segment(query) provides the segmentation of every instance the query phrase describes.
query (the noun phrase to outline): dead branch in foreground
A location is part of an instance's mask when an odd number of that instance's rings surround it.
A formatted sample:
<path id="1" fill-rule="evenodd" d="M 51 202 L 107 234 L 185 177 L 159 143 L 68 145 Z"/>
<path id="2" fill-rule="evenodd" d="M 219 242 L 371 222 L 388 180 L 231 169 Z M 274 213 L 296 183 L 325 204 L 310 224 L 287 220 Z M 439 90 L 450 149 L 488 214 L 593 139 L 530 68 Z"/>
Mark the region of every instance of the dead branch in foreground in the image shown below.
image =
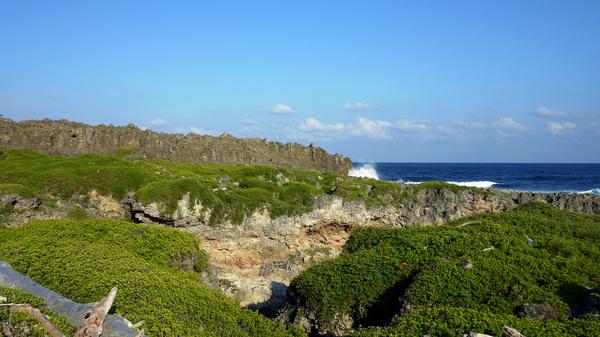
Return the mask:
<path id="1" fill-rule="evenodd" d="M 110 309 L 117 295 L 118 288 L 112 288 L 107 296 L 95 305 L 85 323 L 77 332 L 74 337 L 99 337 L 102 333 L 102 327 Z M 8 306 L 11 314 L 18 312 L 28 314 L 32 316 L 41 323 L 43 329 L 52 337 L 65 337 L 65 335 L 52 324 L 41 311 L 27 304 L 9 304 Z M 6 335 L 12 336 L 10 324 L 8 324 L 3 327 L 5 331 L 10 332 Z M 144 331 L 142 328 L 136 335 L 136 337 L 140 337 L 144 336 Z"/>
<path id="2" fill-rule="evenodd" d="M 507 326 L 502 327 L 502 329 L 503 332 L 506 337 L 527 337 L 525 336 L 515 329 Z"/>
<path id="3" fill-rule="evenodd" d="M 99 305 L 95 303 L 79 304 L 51 290 L 46 288 L 35 282 L 28 277 L 16 271 L 6 262 L 0 261 L 0 286 L 19 289 L 42 299 L 47 307 L 54 312 L 66 318 L 70 325 L 80 330 L 87 324 L 92 312 Z M 143 337 L 145 333 L 131 329 L 133 324 L 124 318 L 118 315 L 105 313 L 103 322 L 100 326 L 102 337 Z M 2 304 L 2 306 L 8 307 L 13 305 Z M 111 308 L 109 304 L 107 311 Z M 2 329 L 7 330 L 3 325 Z"/>
<path id="4" fill-rule="evenodd" d="M 102 334 L 104 321 L 115 299 L 118 289 L 116 288 L 112 288 L 108 296 L 104 298 L 94 306 L 85 323 L 76 333 L 74 337 L 98 337 Z M 13 314 L 18 312 L 28 314 L 32 316 L 41 323 L 41 327 L 52 337 L 65 337 L 65 335 L 52 324 L 40 310 L 27 304 L 8 304 L 10 313 Z M 12 336 L 10 324 L 3 326 L 6 335 Z M 144 331 L 142 328 L 136 335 L 136 337 L 144 337 Z"/>
<path id="5" fill-rule="evenodd" d="M 43 313 L 39 310 L 27 304 L 17 304 L 15 305 L 11 305 L 9 310 L 11 314 L 18 312 L 27 314 L 32 316 L 41 323 L 41 327 L 52 337 L 66 337 L 62 332 L 52 325 Z M 7 327 L 9 330 L 10 326 Z"/>

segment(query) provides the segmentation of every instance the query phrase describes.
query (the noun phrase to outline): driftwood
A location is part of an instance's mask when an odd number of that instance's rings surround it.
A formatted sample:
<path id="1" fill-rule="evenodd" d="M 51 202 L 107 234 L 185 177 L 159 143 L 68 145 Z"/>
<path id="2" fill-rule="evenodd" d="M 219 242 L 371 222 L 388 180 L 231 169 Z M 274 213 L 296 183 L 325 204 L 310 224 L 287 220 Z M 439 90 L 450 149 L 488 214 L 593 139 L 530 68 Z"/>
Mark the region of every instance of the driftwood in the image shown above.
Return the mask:
<path id="1" fill-rule="evenodd" d="M 13 313 L 19 312 L 28 314 L 36 318 L 41 324 L 43 329 L 52 337 L 65 337 L 64 334 L 51 324 L 43 313 L 41 313 L 39 309 L 34 308 L 29 305 L 25 304 L 18 304 L 16 305 L 11 305 L 9 311 Z"/>
<path id="2" fill-rule="evenodd" d="M 506 326 L 505 325 L 502 329 L 503 332 L 506 337 L 526 337 L 526 336 L 520 333 L 520 332 L 513 328 Z"/>
<path id="3" fill-rule="evenodd" d="M 98 337 L 102 333 L 102 329 L 104 321 L 113 303 L 117 293 L 117 288 L 112 288 L 108 296 L 95 305 L 92 311 L 85 324 L 82 328 L 78 330 L 74 337 Z"/>
<path id="4" fill-rule="evenodd" d="M 130 328 L 131 322 L 120 316 L 108 314 L 108 312 L 116 295 L 117 290 L 114 287 L 108 297 L 97 303 L 79 304 L 59 294 L 40 285 L 29 278 L 17 272 L 6 262 L 0 261 L 0 286 L 16 288 L 41 298 L 49 309 L 60 315 L 64 316 L 71 325 L 78 329 L 76 336 L 83 337 L 99 336 L 101 333 L 103 337 L 140 337 L 144 336 L 143 331 L 136 331 Z M 84 329 L 86 334 L 79 334 Z"/>

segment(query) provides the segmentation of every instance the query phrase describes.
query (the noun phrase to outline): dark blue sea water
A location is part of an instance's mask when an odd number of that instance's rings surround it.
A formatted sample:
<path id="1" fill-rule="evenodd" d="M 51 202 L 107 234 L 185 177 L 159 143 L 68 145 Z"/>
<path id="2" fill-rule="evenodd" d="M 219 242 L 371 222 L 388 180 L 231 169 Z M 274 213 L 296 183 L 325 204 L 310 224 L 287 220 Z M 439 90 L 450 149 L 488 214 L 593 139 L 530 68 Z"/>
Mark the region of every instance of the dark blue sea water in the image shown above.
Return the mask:
<path id="1" fill-rule="evenodd" d="M 460 185 L 499 189 L 506 189 L 539 192 L 572 192 L 600 194 L 600 164 L 545 164 L 463 163 L 355 163 L 349 175 L 376 177 L 381 180 L 385 180 L 409 183 L 416 183 L 433 180 L 455 183 Z"/>

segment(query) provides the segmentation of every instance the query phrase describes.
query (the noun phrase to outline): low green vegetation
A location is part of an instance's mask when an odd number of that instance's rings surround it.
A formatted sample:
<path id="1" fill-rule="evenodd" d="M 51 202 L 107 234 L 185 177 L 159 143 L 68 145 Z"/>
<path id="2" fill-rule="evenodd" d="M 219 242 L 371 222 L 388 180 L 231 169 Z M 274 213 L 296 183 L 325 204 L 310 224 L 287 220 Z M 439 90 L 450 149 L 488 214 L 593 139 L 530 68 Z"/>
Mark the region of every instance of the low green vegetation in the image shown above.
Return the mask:
<path id="1" fill-rule="evenodd" d="M 90 218 L 86 211 L 82 208 L 78 206 L 75 207 L 71 208 L 67 213 L 67 217 L 70 219 L 78 220 Z"/>
<path id="2" fill-rule="evenodd" d="M 355 336 L 457 336 L 474 331 L 499 336 L 502 325 L 513 325 L 528 337 L 567 336 L 600 336 L 600 318 L 589 316 L 573 317 L 592 290 L 600 285 L 600 216 L 560 211 L 541 204 L 528 204 L 510 212 L 495 214 L 484 214 L 434 227 L 410 227 L 402 229 L 376 228 L 358 229 L 353 233 L 340 256 L 309 268 L 292 281 L 291 286 L 303 308 L 314 313 L 321 325 L 326 325 L 337 319 L 340 314 L 349 314 L 361 328 Z M 539 321 L 524 317 L 524 305 L 544 302 L 547 316 L 552 320 Z M 400 314 L 402 306 L 407 310 Z"/>
<path id="3" fill-rule="evenodd" d="M 175 217 L 179 201 L 189 194 L 189 202 L 186 207 L 191 211 L 198 208 L 210 211 L 209 224 L 216 224 L 228 221 L 239 223 L 247 216 L 260 209 L 267 209 L 272 217 L 303 214 L 313 209 L 316 198 L 327 194 L 342 197 L 347 200 L 365 202 L 368 206 L 389 205 L 400 205 L 408 199 L 416 197 L 424 188 L 419 186 L 409 186 L 388 182 L 342 176 L 336 174 L 305 170 L 231 164 L 197 164 L 139 160 L 127 157 L 133 149 L 123 149 L 114 155 L 88 155 L 73 157 L 46 156 L 30 150 L 9 150 L 0 148 L 0 182 L 11 182 L 0 186 L 0 192 L 8 189 L 21 191 L 28 195 L 53 196 L 65 200 L 86 198 L 91 190 L 95 190 L 105 196 L 111 196 L 117 200 L 124 198 L 127 192 L 135 192 L 136 198 L 145 204 L 156 203 L 164 217 Z M 434 182 L 423 184 L 427 189 L 472 190 L 478 193 L 488 193 L 481 190 Z"/>
<path id="4" fill-rule="evenodd" d="M 12 194 L 21 196 L 27 198 L 31 198 L 35 196 L 35 194 L 28 188 L 20 184 L 8 183 L 0 183 L 0 194 Z"/>
<path id="5" fill-rule="evenodd" d="M 56 314 L 45 307 L 42 300 L 36 297 L 16 289 L 4 287 L 0 287 L 0 296 L 7 298 L 7 303 L 14 304 L 28 304 L 33 307 L 38 309 L 47 316 L 50 322 L 57 328 L 67 336 L 72 336 L 75 332 L 66 319 Z M 23 336 L 42 337 L 47 335 L 37 320 L 32 316 L 22 313 L 16 313 L 11 315 L 7 306 L 0 306 L 0 327 L 4 327 L 7 323 L 14 329 L 11 333 L 16 336 Z"/>
<path id="6" fill-rule="evenodd" d="M 387 337 L 398 336 L 407 337 L 428 335 L 434 337 L 442 336 L 453 337 L 463 336 L 466 332 L 475 331 L 493 336 L 503 336 L 502 326 L 510 326 L 527 336 L 560 337 L 595 337 L 600 336 L 600 319 L 592 317 L 565 321 L 545 320 L 538 320 L 519 318 L 514 315 L 489 313 L 474 309 L 441 307 L 437 308 L 422 308 L 411 311 L 404 315 L 395 317 L 389 327 L 379 327 L 361 328 L 347 337 Z"/>
<path id="7" fill-rule="evenodd" d="M 150 336 L 289 336 L 288 332 L 273 322 L 252 311 L 239 308 L 238 304 L 224 295 L 207 287 L 202 281 L 208 270 L 207 256 L 193 235 L 171 229 L 120 221 L 97 220 L 57 220 L 32 222 L 18 229 L 0 228 L 0 260 L 7 261 L 17 270 L 27 275 L 39 283 L 69 298 L 81 303 L 97 301 L 106 295 L 111 287 L 118 286 L 119 292 L 114 305 L 115 312 L 134 322 L 145 320 L 143 327 Z M 17 299 L 36 306 L 40 303 L 27 299 Z M 0 288 L 0 295 L 4 295 Z"/>

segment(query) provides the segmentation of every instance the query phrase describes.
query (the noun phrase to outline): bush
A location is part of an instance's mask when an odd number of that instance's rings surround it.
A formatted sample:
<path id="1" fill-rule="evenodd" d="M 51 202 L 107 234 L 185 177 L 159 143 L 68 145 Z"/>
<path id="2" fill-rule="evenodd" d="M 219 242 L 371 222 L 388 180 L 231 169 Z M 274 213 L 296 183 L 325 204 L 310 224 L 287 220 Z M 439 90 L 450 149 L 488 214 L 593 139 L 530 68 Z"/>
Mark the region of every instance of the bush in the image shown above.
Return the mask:
<path id="1" fill-rule="evenodd" d="M 89 216 L 86 211 L 86 210 L 78 206 L 76 206 L 68 210 L 67 217 L 70 219 L 78 220 L 87 219 Z"/>
<path id="2" fill-rule="evenodd" d="M 0 295 L 7 298 L 8 303 L 19 304 L 28 304 L 38 309 L 47 316 L 49 321 L 66 336 L 70 336 L 74 335 L 75 331 L 64 317 L 58 315 L 48 309 L 44 304 L 42 300 L 32 295 L 26 293 L 18 289 L 4 287 L 0 287 Z M 0 306 L 0 327 L 11 320 L 11 325 L 15 328 L 23 327 L 21 334 L 29 336 L 46 336 L 46 333 L 35 318 L 23 313 L 13 314 L 11 319 L 8 307 L 4 307 Z M 26 326 L 28 331 L 23 328 Z"/>
<path id="3" fill-rule="evenodd" d="M 499 214 L 484 214 L 434 227 L 411 227 L 402 229 L 376 228 L 358 229 L 352 234 L 340 256 L 307 269 L 292 281 L 291 286 L 302 306 L 316 313 L 318 319 L 323 325 L 335 318 L 337 313 L 351 314 L 358 323 L 366 326 L 387 324 L 400 307 L 397 297 L 401 296 L 411 304 L 425 311 L 416 311 L 408 316 L 423 322 L 428 320 L 434 328 L 443 323 L 443 317 L 419 318 L 428 309 L 448 308 L 452 313 L 477 312 L 490 317 L 510 317 L 518 321 L 524 305 L 528 303 L 547 303 L 561 322 L 548 323 L 549 327 L 562 326 L 557 331 L 566 331 L 580 323 L 565 322 L 570 312 L 588 291 L 582 286 L 595 287 L 600 284 L 600 216 L 560 211 L 541 204 L 528 204 L 513 211 Z M 524 333 L 528 336 L 546 336 L 542 333 Z M 462 268 L 467 261 L 473 268 Z M 403 324 L 410 324 L 400 315 Z M 429 333 L 421 328 L 420 335 Z M 528 237 L 532 238 L 532 245 L 528 245 Z M 495 326 L 483 326 L 494 331 Z"/>
<path id="4" fill-rule="evenodd" d="M 81 303 L 96 301 L 106 295 L 111 287 L 115 286 L 120 289 L 114 305 L 115 312 L 134 322 L 145 320 L 144 328 L 150 336 L 287 336 L 287 332 L 275 323 L 252 311 L 241 309 L 238 304 L 224 295 L 210 289 L 202 283 L 202 274 L 207 272 L 207 256 L 199 247 L 199 243 L 192 235 L 171 229 L 112 220 L 86 220 L 80 221 L 55 220 L 30 223 L 18 229 L 0 228 L 0 259 L 11 263 L 13 267 L 43 285 Z"/>
<path id="5" fill-rule="evenodd" d="M 13 194 L 21 196 L 21 197 L 30 198 L 34 197 L 35 195 L 30 189 L 20 184 L 1 183 L 3 184 L 0 184 L 0 194 Z"/>
<path id="6" fill-rule="evenodd" d="M 503 336 L 502 327 L 507 326 L 513 327 L 526 336 L 553 337 L 583 337 L 600 336 L 600 318 L 591 316 L 566 322 L 546 321 L 518 318 L 513 315 L 503 314 L 494 314 L 471 309 L 442 307 L 438 308 L 426 308 L 413 310 L 404 315 L 396 317 L 390 327 L 378 327 L 362 328 L 350 334 L 349 337 L 403 337 L 428 335 L 432 337 L 455 337 L 472 332 L 484 333 L 493 336 Z"/>

